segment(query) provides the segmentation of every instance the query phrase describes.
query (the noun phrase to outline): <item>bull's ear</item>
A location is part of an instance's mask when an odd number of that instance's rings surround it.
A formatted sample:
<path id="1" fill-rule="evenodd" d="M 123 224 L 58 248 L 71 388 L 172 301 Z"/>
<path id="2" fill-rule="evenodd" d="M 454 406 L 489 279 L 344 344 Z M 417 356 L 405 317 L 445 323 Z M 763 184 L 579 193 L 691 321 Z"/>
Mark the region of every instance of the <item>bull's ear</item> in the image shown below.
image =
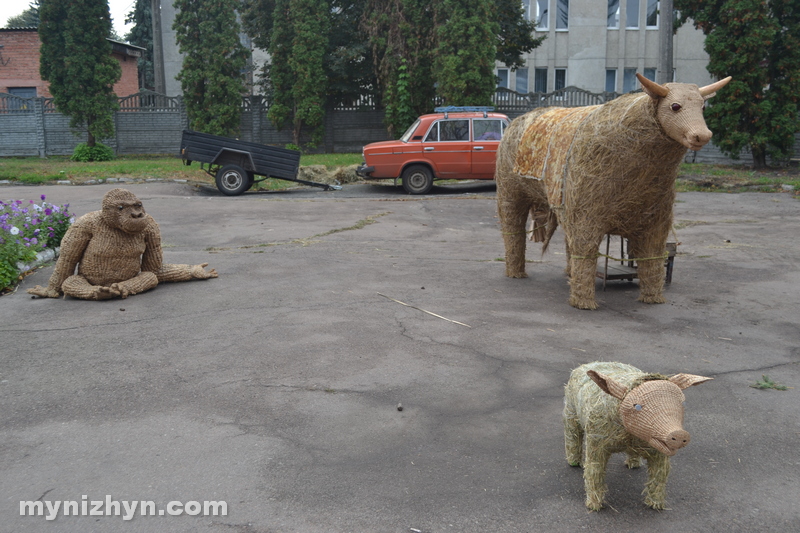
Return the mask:
<path id="1" fill-rule="evenodd" d="M 611 378 L 593 370 L 588 370 L 587 374 L 602 390 L 613 397 L 621 400 L 628 391 L 627 387 L 622 385 Z"/>
<path id="2" fill-rule="evenodd" d="M 685 389 L 691 386 L 700 384 L 712 380 L 713 378 L 689 374 L 685 374 L 677 374 L 669 378 L 669 381 L 677 385 L 681 389 Z"/>
<path id="3" fill-rule="evenodd" d="M 636 75 L 640 82 L 645 93 L 649 95 L 652 99 L 657 100 L 660 98 L 664 98 L 669 93 L 669 89 L 655 82 L 650 80 L 638 73 Z"/>

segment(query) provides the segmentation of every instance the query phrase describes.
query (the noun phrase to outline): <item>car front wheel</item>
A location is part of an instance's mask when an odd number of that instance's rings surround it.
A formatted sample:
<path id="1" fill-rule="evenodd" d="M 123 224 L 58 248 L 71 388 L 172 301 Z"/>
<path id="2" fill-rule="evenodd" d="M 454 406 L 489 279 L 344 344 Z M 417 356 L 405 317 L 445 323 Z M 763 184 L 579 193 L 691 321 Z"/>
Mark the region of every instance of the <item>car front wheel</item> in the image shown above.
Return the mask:
<path id="1" fill-rule="evenodd" d="M 432 189 L 433 183 L 433 175 L 428 167 L 421 165 L 412 165 L 405 170 L 402 175 L 402 184 L 405 191 L 410 194 L 426 194 Z"/>

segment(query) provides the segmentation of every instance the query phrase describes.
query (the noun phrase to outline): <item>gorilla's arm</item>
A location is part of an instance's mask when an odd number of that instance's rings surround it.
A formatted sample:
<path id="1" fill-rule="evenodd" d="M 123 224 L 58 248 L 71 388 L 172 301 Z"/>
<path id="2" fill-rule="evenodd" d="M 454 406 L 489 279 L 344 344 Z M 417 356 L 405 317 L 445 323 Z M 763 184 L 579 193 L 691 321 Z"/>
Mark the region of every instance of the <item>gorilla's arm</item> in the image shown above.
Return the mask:
<path id="1" fill-rule="evenodd" d="M 76 267 L 81 260 L 93 234 L 95 224 L 99 217 L 99 212 L 92 212 L 79 218 L 66 232 L 61 242 L 60 255 L 47 287 L 37 286 L 26 291 L 31 294 L 42 297 L 58 298 L 63 292 L 62 285 L 64 281 L 75 273 Z"/>

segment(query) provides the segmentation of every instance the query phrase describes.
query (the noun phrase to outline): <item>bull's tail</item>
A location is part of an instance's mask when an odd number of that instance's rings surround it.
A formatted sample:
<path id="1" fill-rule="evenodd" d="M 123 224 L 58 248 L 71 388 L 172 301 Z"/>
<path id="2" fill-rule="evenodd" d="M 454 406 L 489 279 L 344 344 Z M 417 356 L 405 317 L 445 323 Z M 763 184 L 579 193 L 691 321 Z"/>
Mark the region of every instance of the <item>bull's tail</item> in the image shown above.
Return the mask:
<path id="1" fill-rule="evenodd" d="M 558 220 L 555 211 L 551 209 L 547 215 L 546 224 L 546 234 L 543 241 L 542 250 L 542 255 L 546 252 L 549 245 L 550 241 L 558 226 Z"/>

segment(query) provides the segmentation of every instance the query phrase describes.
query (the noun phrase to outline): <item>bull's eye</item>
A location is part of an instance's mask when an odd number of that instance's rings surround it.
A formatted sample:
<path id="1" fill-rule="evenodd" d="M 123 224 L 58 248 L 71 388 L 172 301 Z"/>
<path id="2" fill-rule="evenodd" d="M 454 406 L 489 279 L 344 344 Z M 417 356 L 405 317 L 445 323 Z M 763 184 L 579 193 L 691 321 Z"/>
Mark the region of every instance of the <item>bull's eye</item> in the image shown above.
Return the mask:
<path id="1" fill-rule="evenodd" d="M 124 208 L 125 207 L 121 205 L 117 207 L 120 209 L 118 210 L 123 210 Z"/>
<path id="2" fill-rule="evenodd" d="M 635 404 L 634 406 L 635 410 L 640 411 L 642 410 L 642 405 L 638 404 Z"/>
<path id="3" fill-rule="evenodd" d="M 671 109 L 676 112 L 680 110 L 682 107 L 681 105 L 677 103 L 673 103 L 672 105 L 671 103 Z"/>

